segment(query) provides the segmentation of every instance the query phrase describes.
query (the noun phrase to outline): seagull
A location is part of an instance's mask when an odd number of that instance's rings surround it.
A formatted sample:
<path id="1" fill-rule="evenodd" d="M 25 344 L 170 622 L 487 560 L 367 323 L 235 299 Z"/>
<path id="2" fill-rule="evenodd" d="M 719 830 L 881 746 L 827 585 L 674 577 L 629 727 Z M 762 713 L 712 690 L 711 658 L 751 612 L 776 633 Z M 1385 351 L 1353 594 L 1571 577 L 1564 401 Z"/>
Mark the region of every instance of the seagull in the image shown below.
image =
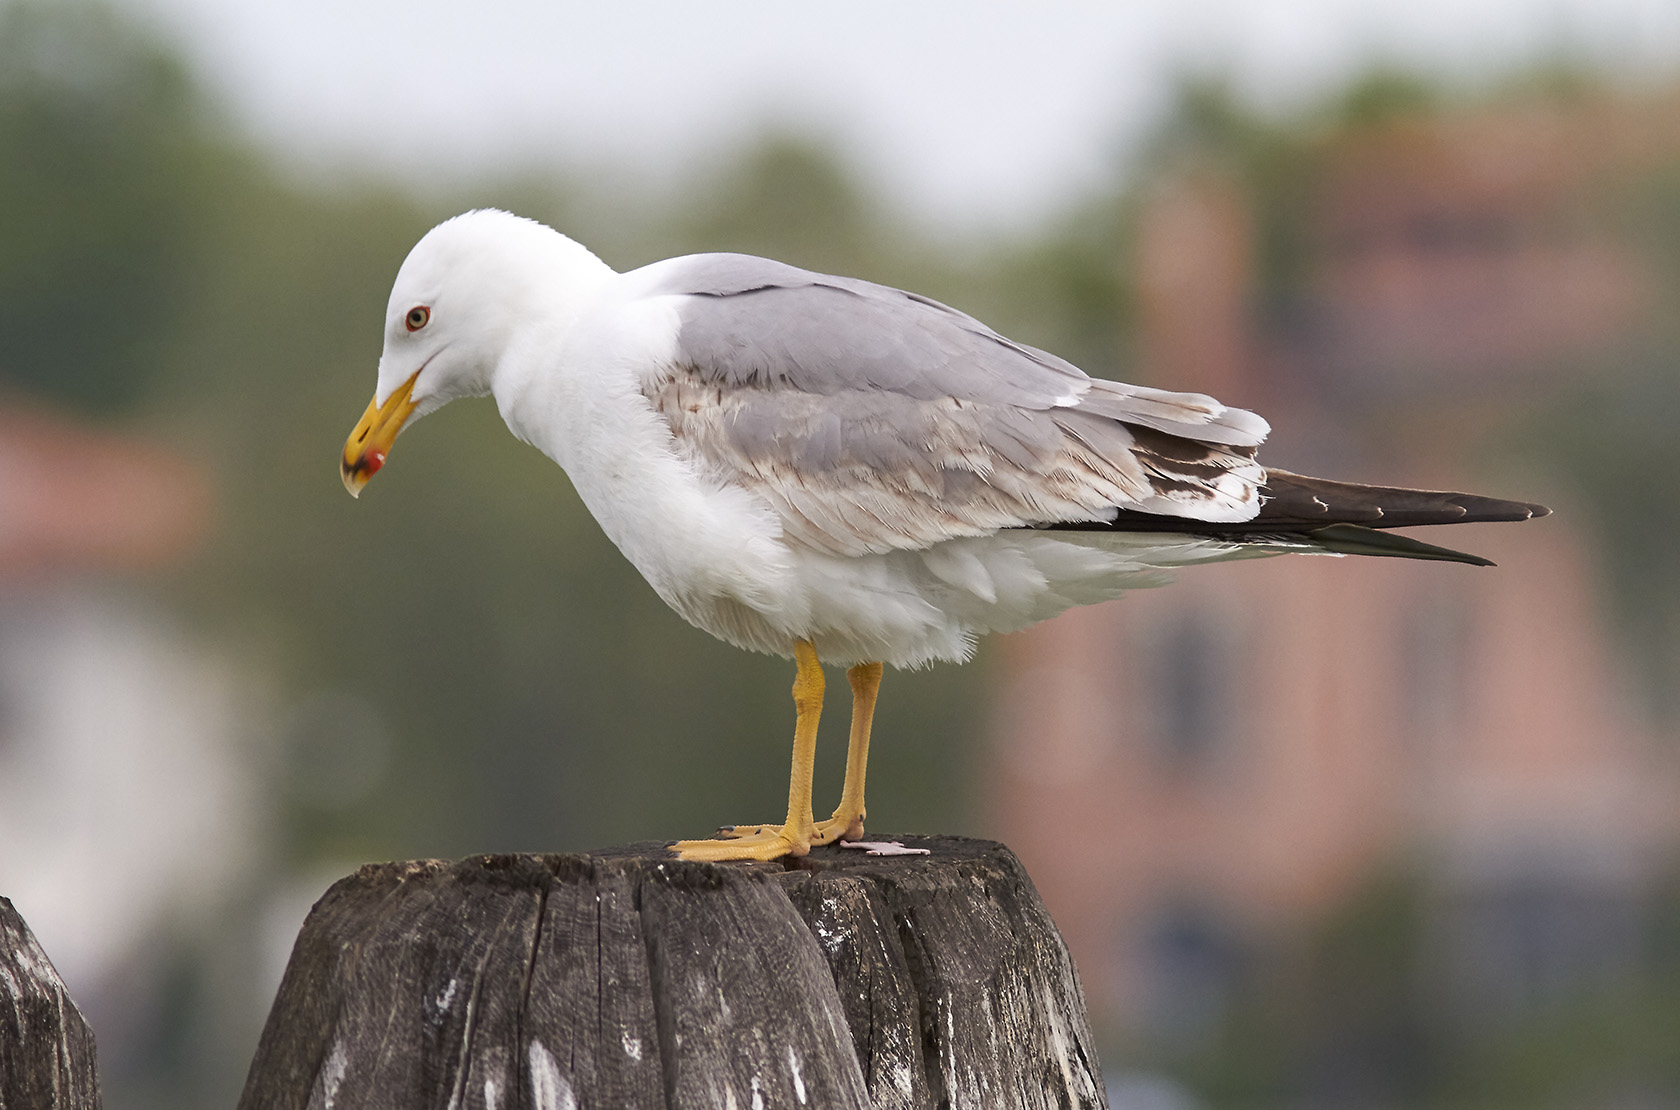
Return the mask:
<path id="1" fill-rule="evenodd" d="M 681 858 L 768 860 L 863 836 L 864 788 L 873 712 L 884 669 L 967 659 L 980 634 L 1015 630 L 1204 563 L 1296 552 L 1405 557 L 1490 565 L 1487 560 L 1381 530 L 1402 526 L 1537 518 L 1546 507 L 1473 495 L 1342 483 L 1261 467 L 1255 456 L 1270 427 L 1259 415 L 1201 396 L 1093 378 L 1057 356 L 1005 338 L 969 315 L 918 294 L 736 253 L 691 254 L 619 273 L 563 233 L 506 212 L 481 208 L 447 220 L 423 236 L 401 265 L 389 299 L 375 394 L 342 451 L 341 478 L 355 496 L 384 464 L 400 431 L 456 398 L 491 395 L 510 431 L 557 462 L 608 536 L 679 616 L 734 646 L 794 659 L 795 735 L 787 817 L 781 824 L 724 826 L 715 838 L 673 843 Z M 814 748 L 824 690 L 822 661 L 846 666 L 854 705 L 841 801 L 830 819 L 815 821 L 812 806 Z"/>

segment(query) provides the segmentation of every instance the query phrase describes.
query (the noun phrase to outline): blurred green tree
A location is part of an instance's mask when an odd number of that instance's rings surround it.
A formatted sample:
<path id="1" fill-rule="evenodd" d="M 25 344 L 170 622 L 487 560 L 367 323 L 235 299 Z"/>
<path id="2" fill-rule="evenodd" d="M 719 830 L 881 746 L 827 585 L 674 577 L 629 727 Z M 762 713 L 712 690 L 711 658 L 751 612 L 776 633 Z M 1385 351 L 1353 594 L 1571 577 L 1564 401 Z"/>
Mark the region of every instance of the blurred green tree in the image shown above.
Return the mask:
<path id="1" fill-rule="evenodd" d="M 177 321 L 185 283 L 182 235 L 199 198 L 185 185 L 195 129 L 204 109 L 180 63 L 168 51 L 139 39 L 101 6 L 76 2 L 46 3 L 29 0 L 0 5 L 0 336 L 0 383 L 91 412 L 115 413 L 135 403 L 158 367 L 159 341 Z"/>

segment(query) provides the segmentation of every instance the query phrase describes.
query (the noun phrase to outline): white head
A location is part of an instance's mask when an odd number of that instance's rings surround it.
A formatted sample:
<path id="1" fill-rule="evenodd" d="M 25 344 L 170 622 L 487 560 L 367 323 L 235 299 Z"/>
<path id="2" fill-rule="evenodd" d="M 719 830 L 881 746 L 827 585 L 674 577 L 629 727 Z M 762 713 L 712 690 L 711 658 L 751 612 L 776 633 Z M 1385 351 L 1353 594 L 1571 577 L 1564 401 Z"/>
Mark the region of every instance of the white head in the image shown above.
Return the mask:
<path id="1" fill-rule="evenodd" d="M 490 393 L 495 369 L 520 329 L 574 311 L 579 296 L 613 272 L 582 246 L 542 224 L 496 209 L 468 211 L 434 227 L 415 245 L 400 268 L 387 305 L 383 347 L 374 399 L 346 443 L 340 470 L 347 488 L 355 496 L 378 469 L 404 426 L 454 399 Z"/>

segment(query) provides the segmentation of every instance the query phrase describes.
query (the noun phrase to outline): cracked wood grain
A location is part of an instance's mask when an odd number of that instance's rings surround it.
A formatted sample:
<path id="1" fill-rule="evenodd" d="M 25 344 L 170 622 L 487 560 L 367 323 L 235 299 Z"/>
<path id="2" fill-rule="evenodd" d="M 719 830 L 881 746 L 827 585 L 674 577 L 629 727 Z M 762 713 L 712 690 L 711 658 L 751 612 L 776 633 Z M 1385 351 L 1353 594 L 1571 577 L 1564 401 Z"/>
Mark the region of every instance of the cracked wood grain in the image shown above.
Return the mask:
<path id="1" fill-rule="evenodd" d="M 0 896 L 0 1110 L 98 1110 L 101 1105 L 93 1036 L 45 952 L 9 900 Z"/>
<path id="2" fill-rule="evenodd" d="M 440 1110 L 735 1107 L 739 1110 L 1102 1107 L 1104 1099 L 1079 985 L 1066 949 L 1017 860 L 1000 844 L 951 838 L 907 838 L 930 855 L 872 857 L 824 847 L 792 865 L 692 863 L 672 860 L 661 845 L 640 845 L 583 855 L 507 856 L 371 865 L 334 885 L 314 908 L 297 941 L 239 1104 L 243 1110 L 436 1107 Z"/>

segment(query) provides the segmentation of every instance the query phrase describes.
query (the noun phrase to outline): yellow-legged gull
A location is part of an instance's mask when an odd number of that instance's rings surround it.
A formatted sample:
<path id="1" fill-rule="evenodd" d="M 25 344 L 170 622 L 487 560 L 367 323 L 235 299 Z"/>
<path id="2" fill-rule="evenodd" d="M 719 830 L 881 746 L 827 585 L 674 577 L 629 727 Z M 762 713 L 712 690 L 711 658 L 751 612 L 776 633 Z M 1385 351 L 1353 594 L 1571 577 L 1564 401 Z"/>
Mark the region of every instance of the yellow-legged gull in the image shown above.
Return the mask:
<path id="1" fill-rule="evenodd" d="M 382 465 L 401 428 L 455 398 L 491 394 L 510 430 L 561 465 L 604 530 L 667 603 L 688 621 L 736 646 L 795 658 L 796 729 L 788 814 L 783 825 L 741 826 L 725 839 L 678 842 L 683 857 L 770 859 L 861 833 L 870 724 L 883 667 L 966 659 L 978 634 L 1023 628 L 1074 606 L 1109 599 L 1187 565 L 1288 552 L 1362 554 L 1487 562 L 1377 529 L 1545 515 L 1545 507 L 1470 495 L 1352 485 L 1264 469 L 1254 455 L 1270 428 L 1260 416 L 1207 398 L 1094 379 L 1060 358 L 1004 338 L 969 316 L 917 294 L 738 254 L 680 256 L 620 274 L 558 231 L 504 212 L 482 209 L 448 220 L 425 235 L 402 264 L 390 297 L 375 397 L 345 445 L 341 475 L 354 495 Z M 819 658 L 846 665 L 855 700 L 843 799 L 830 820 L 816 823 L 811 809 L 812 761 L 824 684 Z"/>

